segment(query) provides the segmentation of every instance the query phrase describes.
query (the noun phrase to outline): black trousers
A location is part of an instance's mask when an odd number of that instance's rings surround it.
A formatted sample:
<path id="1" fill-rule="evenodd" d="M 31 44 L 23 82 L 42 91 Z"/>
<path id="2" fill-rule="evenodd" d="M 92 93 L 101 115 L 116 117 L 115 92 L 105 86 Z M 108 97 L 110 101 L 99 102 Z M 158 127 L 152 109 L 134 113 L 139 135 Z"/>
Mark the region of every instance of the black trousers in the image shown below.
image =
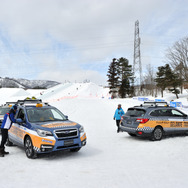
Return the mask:
<path id="1" fill-rule="evenodd" d="M 1 129 L 2 138 L 0 148 L 5 148 L 5 144 L 8 138 L 8 129 Z"/>
<path id="2" fill-rule="evenodd" d="M 116 124 L 118 128 L 117 131 L 118 133 L 120 130 L 119 126 L 120 124 L 120 120 L 116 120 Z"/>

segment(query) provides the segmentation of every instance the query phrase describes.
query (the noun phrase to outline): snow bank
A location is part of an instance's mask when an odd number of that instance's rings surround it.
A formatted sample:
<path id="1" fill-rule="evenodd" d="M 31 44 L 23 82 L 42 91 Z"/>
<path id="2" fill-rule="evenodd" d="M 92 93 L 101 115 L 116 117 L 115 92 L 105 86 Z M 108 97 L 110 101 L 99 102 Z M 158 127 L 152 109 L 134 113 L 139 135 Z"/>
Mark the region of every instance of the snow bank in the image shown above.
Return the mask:
<path id="1" fill-rule="evenodd" d="M 61 84 L 45 91 L 44 92 L 42 96 L 37 96 L 49 102 L 53 102 L 58 101 L 65 99 L 84 98 L 109 98 L 109 90 L 108 88 L 104 88 L 93 83 L 64 83 L 66 84 Z"/>
<path id="2" fill-rule="evenodd" d="M 157 142 L 152 142 L 146 139 L 134 138 L 125 133 L 116 133 L 116 125 L 113 116 L 119 102 L 125 111 L 130 107 L 142 103 L 134 99 L 115 99 L 111 100 L 106 98 L 96 97 L 96 91 L 98 96 L 104 94 L 105 96 L 105 91 L 93 84 L 65 84 L 44 91 L 43 99 L 49 100 L 56 99 L 67 96 L 78 96 L 77 98 L 71 99 L 56 100 L 50 103 L 58 108 L 72 120 L 78 122 L 84 126 L 87 134 L 87 145 L 81 149 L 78 153 L 60 152 L 55 154 L 42 156 L 35 160 L 28 159 L 25 155 L 24 150 L 18 147 L 9 147 L 5 148 L 11 153 L 7 156 L 0 159 L 1 179 L 1 188 L 10 188 L 14 187 L 25 188 L 34 188 L 32 187 L 48 188 L 55 187 L 60 188 L 64 187 L 69 188 L 81 187 L 86 188 L 143 188 L 147 187 L 160 188 L 175 188 L 179 187 L 183 188 L 187 188 L 187 179 L 186 174 L 188 166 L 187 159 L 188 153 L 187 149 L 188 141 L 188 137 L 170 137 Z M 1 102 L 8 98 L 11 100 L 15 97 L 15 93 L 19 94 L 24 94 L 22 90 L 12 89 L 0 89 L 0 98 Z M 91 92 L 94 97 L 89 97 Z M 167 96 L 168 99 L 172 96 Z M 185 99 L 181 98 L 182 102 Z"/>

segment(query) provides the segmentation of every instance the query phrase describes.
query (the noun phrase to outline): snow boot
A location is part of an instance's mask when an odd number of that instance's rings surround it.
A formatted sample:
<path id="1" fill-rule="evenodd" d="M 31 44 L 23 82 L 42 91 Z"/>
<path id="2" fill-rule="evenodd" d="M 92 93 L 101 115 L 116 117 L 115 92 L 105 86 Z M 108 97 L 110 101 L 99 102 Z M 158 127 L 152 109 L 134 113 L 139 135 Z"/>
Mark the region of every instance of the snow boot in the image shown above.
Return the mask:
<path id="1" fill-rule="evenodd" d="M 13 143 L 10 141 L 8 140 L 10 139 L 7 139 L 6 146 L 13 146 Z"/>
<path id="2" fill-rule="evenodd" d="M 3 148 L 0 148 L 0 157 L 4 157 Z"/>
<path id="3" fill-rule="evenodd" d="M 2 153 L 5 155 L 9 154 L 9 152 L 7 152 L 3 149 L 2 148 Z"/>

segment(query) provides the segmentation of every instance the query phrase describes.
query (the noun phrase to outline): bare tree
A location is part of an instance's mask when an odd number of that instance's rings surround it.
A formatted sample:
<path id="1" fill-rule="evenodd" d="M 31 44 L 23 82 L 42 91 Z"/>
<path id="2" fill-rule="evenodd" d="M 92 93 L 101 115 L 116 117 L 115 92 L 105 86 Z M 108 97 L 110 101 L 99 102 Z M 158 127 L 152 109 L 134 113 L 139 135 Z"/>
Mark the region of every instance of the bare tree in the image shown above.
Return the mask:
<path id="1" fill-rule="evenodd" d="M 183 81 L 188 81 L 188 37 L 185 37 L 176 42 L 175 43 L 173 46 L 168 48 L 165 56 L 166 58 L 166 62 L 170 64 L 175 72 L 179 73 L 181 75 L 181 79 L 185 80 Z"/>
<path id="2" fill-rule="evenodd" d="M 149 64 L 146 66 L 146 75 L 144 76 L 144 80 L 143 82 L 145 90 L 145 94 L 147 95 L 151 95 L 154 96 L 155 86 L 155 75 L 153 67 Z"/>

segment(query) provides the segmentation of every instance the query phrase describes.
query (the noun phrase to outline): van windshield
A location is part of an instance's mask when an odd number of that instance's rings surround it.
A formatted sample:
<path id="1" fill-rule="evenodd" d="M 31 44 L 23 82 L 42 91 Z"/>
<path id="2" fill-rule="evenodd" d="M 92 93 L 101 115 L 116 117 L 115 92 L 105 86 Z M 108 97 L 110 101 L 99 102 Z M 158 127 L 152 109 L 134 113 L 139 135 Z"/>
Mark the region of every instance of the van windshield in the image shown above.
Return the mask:
<path id="1" fill-rule="evenodd" d="M 54 108 L 39 108 L 33 107 L 35 108 L 30 108 L 26 110 L 27 112 L 28 120 L 31 122 L 38 122 L 55 121 L 63 121 L 67 120 L 66 118 L 58 109 Z"/>
<path id="2" fill-rule="evenodd" d="M 137 117 L 141 117 L 145 115 L 145 110 L 141 109 L 131 108 L 129 108 L 125 115 L 126 116 Z"/>

